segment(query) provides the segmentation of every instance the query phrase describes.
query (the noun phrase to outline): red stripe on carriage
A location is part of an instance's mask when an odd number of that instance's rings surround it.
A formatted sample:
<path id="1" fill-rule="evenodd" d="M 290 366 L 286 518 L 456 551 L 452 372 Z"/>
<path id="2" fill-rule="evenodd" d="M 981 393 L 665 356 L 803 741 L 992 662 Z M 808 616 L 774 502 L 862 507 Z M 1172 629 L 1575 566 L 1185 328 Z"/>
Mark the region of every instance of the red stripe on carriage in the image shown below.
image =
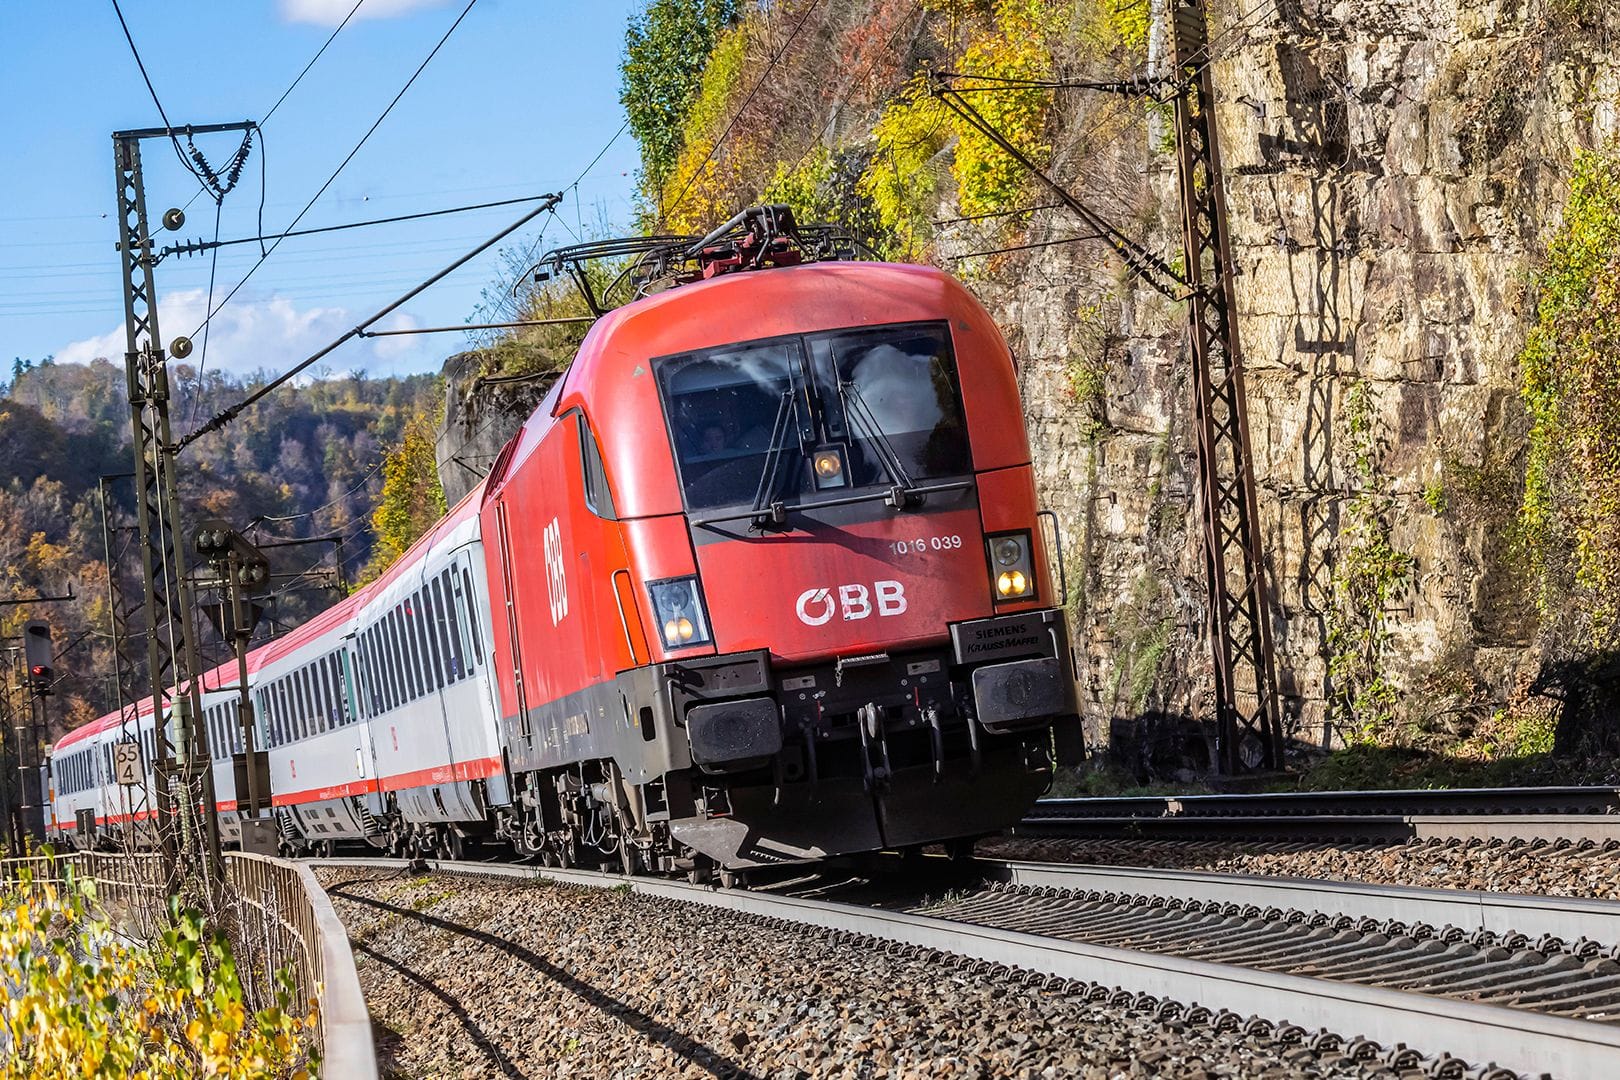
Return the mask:
<path id="1" fill-rule="evenodd" d="M 377 780 L 368 779 L 344 784 L 273 795 L 272 806 L 281 806 L 324 801 L 372 793 L 378 790 Z"/>
<path id="2" fill-rule="evenodd" d="M 381 778 L 381 791 L 395 791 L 434 785 L 483 779 L 503 771 L 502 757 L 498 756 L 396 774 Z"/>

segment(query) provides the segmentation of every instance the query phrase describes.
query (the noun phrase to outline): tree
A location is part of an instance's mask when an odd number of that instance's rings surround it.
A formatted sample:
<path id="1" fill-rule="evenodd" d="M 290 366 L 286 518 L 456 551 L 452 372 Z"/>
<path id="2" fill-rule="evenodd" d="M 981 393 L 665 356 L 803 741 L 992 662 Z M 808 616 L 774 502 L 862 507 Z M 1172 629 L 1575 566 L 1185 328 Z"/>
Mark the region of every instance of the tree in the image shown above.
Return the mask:
<path id="1" fill-rule="evenodd" d="M 445 496 L 436 468 L 434 429 L 424 413 L 416 412 L 405 424 L 399 444 L 387 456 L 383 469 L 384 480 L 381 495 L 371 518 L 375 539 L 373 558 L 364 575 L 369 579 L 378 576 L 397 559 L 447 511 Z"/>
<path id="2" fill-rule="evenodd" d="M 738 0 L 651 0 L 645 10 L 631 18 L 627 32 L 625 57 L 621 63 L 621 102 L 626 108 L 630 129 L 642 149 L 644 178 L 650 191 L 659 189 L 682 150 L 682 129 L 710 54 L 721 31 L 737 20 Z"/>

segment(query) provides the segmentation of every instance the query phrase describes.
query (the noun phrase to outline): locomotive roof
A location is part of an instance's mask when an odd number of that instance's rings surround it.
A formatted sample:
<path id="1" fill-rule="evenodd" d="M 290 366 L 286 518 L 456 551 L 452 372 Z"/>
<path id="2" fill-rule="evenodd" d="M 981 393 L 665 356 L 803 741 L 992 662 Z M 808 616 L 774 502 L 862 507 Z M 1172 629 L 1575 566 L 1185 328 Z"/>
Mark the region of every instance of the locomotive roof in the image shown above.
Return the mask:
<path id="1" fill-rule="evenodd" d="M 660 357 L 739 342 L 862 326 L 948 320 L 956 333 L 982 332 L 1004 351 L 998 328 L 975 298 L 957 280 L 936 268 L 911 264 L 829 261 L 751 271 L 732 271 L 704 281 L 674 287 L 610 311 L 592 326 L 567 372 L 528 421 L 487 481 L 491 495 L 521 467 L 559 414 L 582 405 L 600 442 L 619 515 L 629 518 L 682 512 L 679 490 L 669 458 L 666 429 L 650 361 Z"/>

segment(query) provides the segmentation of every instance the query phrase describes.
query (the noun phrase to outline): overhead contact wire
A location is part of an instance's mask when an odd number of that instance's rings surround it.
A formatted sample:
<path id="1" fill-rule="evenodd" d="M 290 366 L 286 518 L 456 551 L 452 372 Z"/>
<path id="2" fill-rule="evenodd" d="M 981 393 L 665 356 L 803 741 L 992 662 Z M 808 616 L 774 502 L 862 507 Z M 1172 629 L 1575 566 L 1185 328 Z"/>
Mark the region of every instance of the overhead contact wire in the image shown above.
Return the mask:
<path id="1" fill-rule="evenodd" d="M 291 232 L 354 158 L 385 120 L 477 3 L 477 0 L 469 0 L 462 11 L 422 62 L 353 148 L 294 218 L 286 230 Z M 192 337 L 226 305 L 279 247 L 282 241 L 278 238 L 237 283 L 218 306 L 208 312 L 203 322 L 193 332 Z"/>

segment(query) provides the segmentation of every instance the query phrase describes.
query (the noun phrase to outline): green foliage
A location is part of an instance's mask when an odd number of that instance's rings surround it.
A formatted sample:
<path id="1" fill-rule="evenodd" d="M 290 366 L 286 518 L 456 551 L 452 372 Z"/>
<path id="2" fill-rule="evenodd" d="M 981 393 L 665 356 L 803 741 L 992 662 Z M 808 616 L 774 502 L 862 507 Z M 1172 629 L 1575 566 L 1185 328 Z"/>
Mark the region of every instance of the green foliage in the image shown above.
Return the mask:
<path id="1" fill-rule="evenodd" d="M 877 150 L 861 180 L 861 191 L 874 205 L 882 225 L 892 238 L 890 255 L 914 257 L 930 236 L 929 214 L 934 210 L 939 179 L 930 164 L 954 135 L 956 143 L 950 171 L 956 184 L 956 206 L 963 215 L 998 214 L 1016 208 L 1026 191 L 1030 180 L 1024 168 L 983 134 L 929 95 L 926 77 L 918 76 L 887 106 L 872 131 Z M 1037 0 L 996 0 L 978 18 L 954 70 L 998 80 L 1050 78 L 1052 68 L 1051 38 L 1073 13 L 1070 5 Z M 1037 89 L 1009 89 L 971 96 L 974 107 L 1024 154 L 1043 164 L 1052 151 L 1046 134 L 1051 94 Z M 952 5 L 952 16 L 964 18 L 982 9 L 978 4 Z"/>
<path id="2" fill-rule="evenodd" d="M 1111 360 L 1110 350 L 1115 340 L 1102 302 L 1084 305 L 1075 312 L 1073 326 L 1074 350 L 1064 363 L 1065 388 L 1073 401 L 1085 409 L 1085 415 L 1080 421 L 1084 438 L 1093 443 L 1108 430 L 1105 400 Z"/>
<path id="3" fill-rule="evenodd" d="M 914 257 L 931 236 L 930 216 L 939 180 L 932 164 L 952 130 L 951 117 L 938 100 L 930 96 L 925 78 L 917 77 L 884 111 L 871 132 L 877 149 L 860 180 L 859 192 L 872 203 L 885 236 L 883 253 L 890 258 Z"/>
<path id="4" fill-rule="evenodd" d="M 768 203 L 784 203 L 792 207 L 802 222 L 837 221 L 842 209 L 832 189 L 835 176 L 833 156 L 829 148 L 818 144 L 795 167 L 779 162 L 774 176 L 762 196 L 762 201 Z"/>
<path id="5" fill-rule="evenodd" d="M 49 606 L 0 606 L 0 635 L 15 633 L 22 620 L 43 617 L 52 622 L 61 656 L 49 738 L 118 706 L 108 674 L 113 668 L 98 477 L 130 471 L 129 420 L 123 365 L 97 358 L 86 364 L 25 364 L 0 404 L 0 599 L 74 592 L 75 599 Z M 254 534 L 263 540 L 343 533 L 348 570 L 355 571 L 370 557 L 371 536 L 362 528 L 373 507 L 383 446 L 396 438 L 405 418 L 432 397 L 433 378 L 376 379 L 319 371 L 313 380 L 272 393 L 225 429 L 197 440 L 183 455 L 180 493 L 185 521 L 216 515 L 243 527 L 264 517 Z M 213 369 L 203 376 L 188 364 L 170 364 L 171 412 L 177 432 L 264 384 L 262 376 L 237 377 Z M 299 586 L 277 594 L 269 613 L 283 630 L 332 602 L 331 591 Z M 113 547 L 125 599 L 139 599 L 138 563 L 114 534 Z M 127 479 L 108 482 L 115 527 L 133 524 L 135 502 Z M 277 572 L 304 569 L 308 548 L 272 556 Z M 211 631 L 203 639 L 207 661 L 222 657 Z"/>
<path id="6" fill-rule="evenodd" d="M 960 71 L 1001 80 L 1045 79 L 1051 76 L 1052 58 L 1048 40 L 1066 6 L 1039 0 L 997 0 L 993 27 L 972 41 L 962 55 Z M 957 120 L 957 144 L 953 166 L 959 211 L 966 215 L 997 213 L 1015 208 L 1030 182 L 1026 169 L 976 129 Z M 1019 89 L 974 96 L 974 104 L 988 122 L 1023 153 L 1042 165 L 1052 152 L 1046 131 L 1051 92 L 1037 89 Z"/>
<path id="7" fill-rule="evenodd" d="M 407 422 L 399 444 L 387 454 L 383 470 L 383 487 L 371 520 L 375 541 L 374 555 L 364 574 L 367 580 L 377 577 L 443 516 L 447 510 L 443 488 L 437 471 L 435 451 L 435 429 L 425 414 L 418 413 Z"/>
<path id="8" fill-rule="evenodd" d="M 0 1080 L 71 1078 L 170 1080 L 215 1077 L 237 1080 L 304 1080 L 315 1057 L 306 1034 L 316 1026 L 316 1016 L 292 1016 L 288 976 L 280 972 L 274 1004 L 253 1010 L 228 940 L 197 911 L 184 908 L 171 897 L 169 927 L 151 942 L 136 941 L 114 928 L 87 882 L 36 883 L 25 869 L 13 895 L 0 898 L 0 985 L 7 987 L 8 1001 L 0 1013 Z"/>
<path id="9" fill-rule="evenodd" d="M 1398 695 L 1382 664 L 1389 639 L 1386 611 L 1390 603 L 1409 586 L 1415 566 L 1412 556 L 1393 546 L 1391 521 L 1396 502 L 1377 488 L 1377 437 L 1371 386 L 1359 380 L 1346 393 L 1343 417 L 1349 451 L 1348 473 L 1354 494 L 1343 506 L 1333 574 L 1333 603 L 1327 618 L 1328 671 L 1334 685 L 1333 715 L 1348 742 L 1377 742 L 1391 738 L 1396 727 Z"/>
<path id="10" fill-rule="evenodd" d="M 747 19 L 721 32 L 702 72 L 694 98 L 682 125 L 680 153 L 655 193 L 661 228 L 696 233 L 705 231 L 734 212 L 735 189 L 745 180 L 753 180 L 768 167 L 764 146 L 749 126 L 738 130 L 731 121 L 741 106 L 754 21 Z M 716 152 L 729 124 L 733 127 L 725 155 Z"/>
<path id="11" fill-rule="evenodd" d="M 1446 513 L 1448 506 L 1445 486 L 1440 478 L 1436 477 L 1426 484 L 1421 495 L 1424 502 L 1435 516 L 1441 516 Z"/>
<path id="12" fill-rule="evenodd" d="M 621 68 L 621 100 L 629 120 L 630 129 L 641 147 L 645 180 L 655 189 L 664 183 L 684 146 L 684 126 L 712 48 L 723 29 L 735 22 L 738 11 L 737 0 L 653 0 L 629 22 Z"/>
<path id="13" fill-rule="evenodd" d="M 1594 643 L 1620 633 L 1620 153 L 1584 152 L 1576 158 L 1569 202 L 1538 281 L 1537 321 L 1520 356 L 1523 378 L 1521 393 L 1531 419 L 1524 494 L 1518 525 L 1538 584 L 1538 605 L 1544 618 L 1572 615 L 1584 620 Z"/>
<path id="14" fill-rule="evenodd" d="M 1117 702 L 1122 698 L 1131 713 L 1139 713 L 1147 702 L 1157 682 L 1171 642 L 1175 621 L 1167 612 L 1162 582 L 1153 574 L 1145 570 L 1136 578 L 1129 600 L 1115 609 L 1110 618 L 1115 644 L 1116 661 L 1113 692 Z"/>

